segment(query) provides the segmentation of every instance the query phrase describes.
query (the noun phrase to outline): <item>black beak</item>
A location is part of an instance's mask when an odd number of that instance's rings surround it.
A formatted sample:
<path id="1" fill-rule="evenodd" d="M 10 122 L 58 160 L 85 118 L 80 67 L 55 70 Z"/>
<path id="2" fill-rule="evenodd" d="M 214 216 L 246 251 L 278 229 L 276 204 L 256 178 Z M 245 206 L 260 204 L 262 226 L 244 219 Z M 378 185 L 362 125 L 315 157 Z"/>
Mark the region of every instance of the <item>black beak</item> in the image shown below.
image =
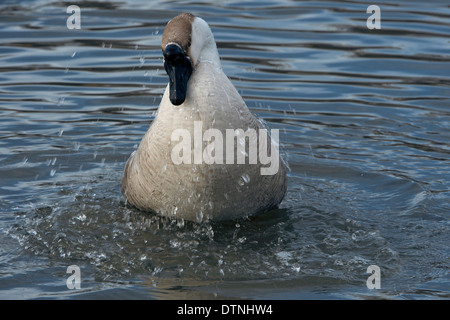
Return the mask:
<path id="1" fill-rule="evenodd" d="M 188 55 L 184 51 L 181 47 L 176 44 L 168 44 L 163 51 L 164 59 L 164 66 L 170 80 L 170 94 L 169 98 L 173 105 L 178 105 L 182 104 L 185 100 L 187 91 L 187 87 L 188 81 L 192 73 L 193 69 L 191 61 Z"/>

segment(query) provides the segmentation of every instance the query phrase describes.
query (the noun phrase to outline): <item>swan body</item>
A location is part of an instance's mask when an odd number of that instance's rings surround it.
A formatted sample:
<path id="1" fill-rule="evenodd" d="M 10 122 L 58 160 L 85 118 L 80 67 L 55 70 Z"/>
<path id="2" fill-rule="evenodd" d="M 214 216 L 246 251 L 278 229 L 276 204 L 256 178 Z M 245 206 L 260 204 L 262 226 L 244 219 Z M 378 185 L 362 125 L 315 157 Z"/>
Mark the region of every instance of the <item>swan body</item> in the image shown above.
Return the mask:
<path id="1" fill-rule="evenodd" d="M 165 28 L 162 41 L 165 68 L 169 76 L 170 81 L 164 92 L 157 114 L 137 149 L 130 157 L 125 166 L 122 182 L 122 193 L 127 203 L 142 210 L 155 212 L 160 215 L 200 222 L 208 220 L 224 220 L 250 216 L 277 207 L 284 197 L 287 187 L 286 168 L 276 149 L 277 145 L 271 140 L 265 145 L 258 139 L 266 128 L 261 120 L 251 113 L 235 88 L 223 71 L 212 32 L 204 20 L 188 13 L 184 13 L 171 20 Z M 268 168 L 267 163 L 237 161 L 239 142 L 247 143 L 247 149 L 240 151 L 248 156 L 247 150 L 254 144 L 271 154 L 272 159 L 279 161 L 272 174 L 262 174 L 263 167 Z M 227 150 L 222 153 L 224 160 L 218 158 L 211 163 L 205 155 L 220 155 L 218 142 L 229 142 L 227 134 L 235 133 L 233 144 L 227 144 L 235 150 Z M 242 137 L 242 132 L 259 132 L 259 137 L 253 136 Z M 182 142 L 187 146 L 192 146 L 191 150 L 180 148 Z M 184 161 L 174 161 L 174 155 L 183 157 Z M 183 133 L 194 138 L 190 139 L 176 133 Z M 236 161 L 224 161 L 231 151 L 232 156 L 226 159 Z"/>

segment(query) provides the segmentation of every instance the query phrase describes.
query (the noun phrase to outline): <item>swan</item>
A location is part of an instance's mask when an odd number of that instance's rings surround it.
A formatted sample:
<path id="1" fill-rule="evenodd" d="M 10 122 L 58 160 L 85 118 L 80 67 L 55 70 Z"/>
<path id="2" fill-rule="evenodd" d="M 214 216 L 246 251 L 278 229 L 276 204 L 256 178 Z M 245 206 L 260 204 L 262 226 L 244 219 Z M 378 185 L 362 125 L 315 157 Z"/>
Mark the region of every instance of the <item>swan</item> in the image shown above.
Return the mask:
<path id="1" fill-rule="evenodd" d="M 163 216 L 197 222 L 212 220 L 226 220 L 248 217 L 276 208 L 284 198 L 287 188 L 286 166 L 278 153 L 278 145 L 274 138 L 275 134 L 271 130 L 272 138 L 263 122 L 250 112 L 242 98 L 223 71 L 215 41 L 211 29 L 204 20 L 189 13 L 182 13 L 168 22 L 162 35 L 162 51 L 165 69 L 170 79 L 162 98 L 155 118 L 136 149 L 131 155 L 125 165 L 122 181 L 122 192 L 125 203 L 140 210 L 153 212 Z M 249 160 L 250 156 L 263 156 L 265 151 L 274 163 L 272 172 L 263 173 L 264 169 L 268 170 L 268 161 Z M 261 138 L 267 133 L 267 141 Z M 257 145 L 258 151 L 250 150 Z"/>

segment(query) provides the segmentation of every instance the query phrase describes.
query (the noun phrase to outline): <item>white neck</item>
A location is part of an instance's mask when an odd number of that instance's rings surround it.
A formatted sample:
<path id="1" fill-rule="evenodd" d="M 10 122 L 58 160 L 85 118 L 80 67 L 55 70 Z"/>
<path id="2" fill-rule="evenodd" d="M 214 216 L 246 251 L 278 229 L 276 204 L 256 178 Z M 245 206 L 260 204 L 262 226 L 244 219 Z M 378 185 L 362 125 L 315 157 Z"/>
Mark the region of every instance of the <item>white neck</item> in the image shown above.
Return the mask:
<path id="1" fill-rule="evenodd" d="M 219 68 L 221 68 L 221 64 L 214 37 L 207 23 L 202 19 L 197 16 L 192 24 L 192 41 L 190 49 L 190 53 L 192 60 L 193 58 L 194 67 L 201 63 L 210 63 Z"/>

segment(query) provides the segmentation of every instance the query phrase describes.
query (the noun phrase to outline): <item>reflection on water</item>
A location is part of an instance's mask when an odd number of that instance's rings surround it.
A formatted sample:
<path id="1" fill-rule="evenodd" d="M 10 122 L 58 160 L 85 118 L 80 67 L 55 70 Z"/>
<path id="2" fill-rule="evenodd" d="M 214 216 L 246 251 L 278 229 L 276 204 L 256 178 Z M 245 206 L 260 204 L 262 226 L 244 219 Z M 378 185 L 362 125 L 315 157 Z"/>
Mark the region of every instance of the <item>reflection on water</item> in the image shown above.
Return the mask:
<path id="1" fill-rule="evenodd" d="M 277 298 L 291 299 L 323 297 L 356 298 L 449 298 L 449 167 L 450 163 L 449 60 L 449 8 L 439 1 L 412 4 L 402 1 L 395 5 L 381 2 L 382 30 L 366 29 L 366 3 L 266 1 L 226 2 L 218 4 L 139 1 L 127 2 L 90 2 L 82 6 L 82 30 L 66 30 L 66 5 L 42 0 L 0 5 L 0 124 L 0 296 L 12 298 L 74 298 L 81 297 L 174 299 L 179 298 Z M 270 127 L 280 129 L 280 140 L 290 168 L 288 193 L 280 209 L 246 220 L 201 224 L 157 217 L 125 207 L 119 190 L 124 163 L 136 147 L 154 116 L 167 80 L 162 63 L 160 44 L 164 24 L 171 18 L 186 9 L 208 20 L 214 32 L 225 71 L 253 111 L 266 120 Z M 82 290 L 71 291 L 65 286 L 67 265 L 79 265 L 82 273 Z M 379 265 L 382 277 L 382 290 L 368 290 L 366 284 L 368 265 Z"/>

